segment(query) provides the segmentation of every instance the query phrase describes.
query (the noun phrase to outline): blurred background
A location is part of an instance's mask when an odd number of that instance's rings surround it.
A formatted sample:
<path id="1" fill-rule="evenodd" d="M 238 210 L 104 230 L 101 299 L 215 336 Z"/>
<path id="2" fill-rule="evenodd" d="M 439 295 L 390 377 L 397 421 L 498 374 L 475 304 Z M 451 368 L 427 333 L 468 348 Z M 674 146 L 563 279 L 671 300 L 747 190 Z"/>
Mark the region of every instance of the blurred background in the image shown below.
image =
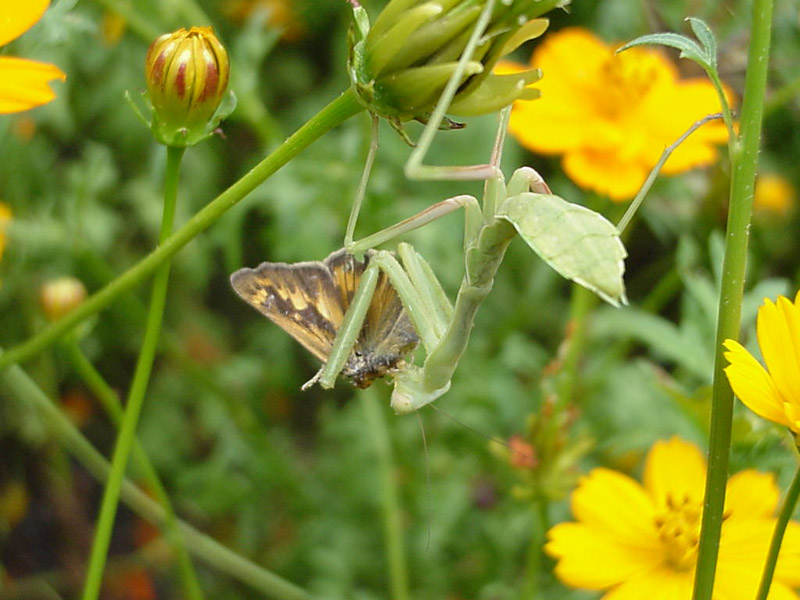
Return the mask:
<path id="1" fill-rule="evenodd" d="M 551 524 L 569 517 L 568 495 L 581 473 L 598 464 L 633 473 L 653 441 L 676 434 L 702 445 L 706 436 L 716 299 L 729 176 L 724 163 L 657 182 L 626 241 L 629 308 L 619 310 L 597 304 L 589 320 L 571 405 L 554 413 L 548 403 L 568 329 L 572 288 L 517 240 L 511 245 L 447 395 L 417 416 L 395 417 L 388 408 L 389 386 L 379 380 L 365 398 L 343 379 L 333 391 L 298 389 L 319 367 L 300 345 L 237 298 L 227 282 L 231 271 L 265 261 L 321 260 L 340 245 L 369 142 L 369 118 L 362 114 L 324 136 L 174 257 L 161 343 L 137 433 L 181 517 L 228 547 L 321 598 L 388 598 L 379 459 L 389 448 L 399 496 L 413 598 L 517 599 L 531 551 L 544 528 L 533 508 L 544 505 Z M 238 108 L 222 126 L 223 134 L 187 151 L 182 170 L 177 219 L 178 227 L 348 86 L 346 35 L 352 12 L 344 0 L 217 0 L 120 3 L 96 1 L 57 0 L 38 25 L 3 52 L 55 63 L 68 75 L 54 102 L 33 111 L 0 117 L 0 201 L 10 209 L 0 267 L 0 347 L 11 348 L 46 326 L 39 295 L 42 285 L 65 274 L 79 279 L 91 294 L 146 255 L 158 240 L 164 154 L 123 98 L 144 88 L 144 55 L 154 36 L 208 18 L 230 53 Z M 78 598 L 102 487 L 63 447 L 33 406 L 0 393 L 0 598 Z M 743 329 L 751 342 L 756 310 L 764 296 L 793 295 L 798 287 L 800 244 L 795 198 L 800 150 L 798 2 L 778 0 L 760 172 L 777 176 L 784 187 L 756 202 Z M 581 25 L 607 41 L 622 41 L 656 31 L 686 32 L 686 16 L 702 17 L 718 35 L 722 77 L 741 98 L 751 2 L 576 0 L 567 12 L 551 13 L 551 31 Z M 121 506 L 105 580 L 104 597 L 127 600 L 181 599 L 170 548 L 158 530 Z M 381 123 L 380 148 L 356 236 L 382 229 L 448 196 L 483 191 L 478 183 L 411 182 L 402 175 L 409 148 L 391 128 Z M 150 282 L 123 296 L 79 329 L 80 346 L 111 387 L 124 397 L 140 347 Z M 117 432 L 75 369 L 63 344 L 56 344 L 22 366 L 104 456 L 110 455 Z M 780 433 L 741 411 L 735 421 L 733 468 L 775 470 L 784 481 L 794 468 Z M 406 237 L 430 263 L 452 298 L 461 282 L 463 217 L 455 213 Z M 469 165 L 487 161 L 496 128 L 495 116 L 469 119 L 465 130 L 438 134 L 429 157 L 430 164 Z M 502 163 L 505 174 L 528 164 L 544 175 L 555 193 L 574 203 L 588 197 L 561 173 L 558 159 L 531 155 L 509 138 Z M 263 596 L 206 563 L 197 563 L 206 595 L 220 600 Z M 544 557 L 542 598 L 589 598 L 593 595 L 566 590 L 547 573 L 551 565 Z M 507 441 L 518 435 L 535 451 L 536 465 L 528 464 L 495 440 Z M 620 206 L 594 198 L 594 206 L 615 220 Z M 380 408 L 382 428 L 366 416 L 369 401 Z M 684 76 L 700 76 L 699 69 L 685 61 L 676 64 Z M 527 62 L 534 43 L 518 51 L 519 62 Z M 376 16 L 384 1 L 362 2 Z M 422 127 L 411 123 L 408 133 L 416 139 Z"/>

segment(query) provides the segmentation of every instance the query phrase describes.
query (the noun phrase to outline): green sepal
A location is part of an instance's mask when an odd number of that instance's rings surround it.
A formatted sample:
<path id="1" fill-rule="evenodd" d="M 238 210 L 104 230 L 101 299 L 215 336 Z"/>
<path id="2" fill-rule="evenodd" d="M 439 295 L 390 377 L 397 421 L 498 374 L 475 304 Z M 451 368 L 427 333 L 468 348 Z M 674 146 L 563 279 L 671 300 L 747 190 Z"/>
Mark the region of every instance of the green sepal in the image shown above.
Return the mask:
<path id="1" fill-rule="evenodd" d="M 627 303 L 623 278 L 627 253 L 615 227 L 601 215 L 581 205 L 572 204 L 555 195 L 526 192 L 507 198 L 498 209 L 497 216 L 510 222 L 527 244 L 550 266 L 564 277 L 587 288 L 612 305 L 617 306 Z"/>
<path id="2" fill-rule="evenodd" d="M 436 101 L 438 90 L 446 84 L 458 66 L 458 62 L 439 65 L 425 66 L 407 69 L 379 80 L 375 85 L 375 95 L 372 104 L 385 114 L 390 114 L 394 107 L 402 106 L 405 113 L 397 115 L 404 120 L 411 120 L 419 110 L 425 110 Z M 466 66 L 464 74 L 464 80 L 482 71 L 484 67 L 478 62 L 469 61 Z"/>
<path id="3" fill-rule="evenodd" d="M 483 114 L 501 109 L 519 99 L 528 100 L 536 99 L 541 95 L 539 90 L 527 88 L 528 85 L 537 81 L 541 78 L 541 69 L 531 69 L 523 72 L 502 75 L 490 74 L 481 84 L 466 95 L 459 95 L 455 101 L 450 105 L 449 112 L 457 116 L 471 116 Z"/>

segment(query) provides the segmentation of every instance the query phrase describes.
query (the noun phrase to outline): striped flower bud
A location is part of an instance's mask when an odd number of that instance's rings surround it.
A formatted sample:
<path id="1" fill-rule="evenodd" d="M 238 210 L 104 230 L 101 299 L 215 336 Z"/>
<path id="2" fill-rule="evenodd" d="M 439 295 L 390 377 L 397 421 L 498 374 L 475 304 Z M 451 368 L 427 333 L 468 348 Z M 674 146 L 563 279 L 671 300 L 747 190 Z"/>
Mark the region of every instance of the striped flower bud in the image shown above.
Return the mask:
<path id="1" fill-rule="evenodd" d="M 193 145 L 208 136 L 218 123 L 213 117 L 223 99 L 229 80 L 229 62 L 227 52 L 209 27 L 193 27 L 188 30 L 183 29 L 157 37 L 148 50 L 145 66 L 148 92 L 154 111 L 151 127 L 158 140 L 166 145 L 177 146 Z"/>

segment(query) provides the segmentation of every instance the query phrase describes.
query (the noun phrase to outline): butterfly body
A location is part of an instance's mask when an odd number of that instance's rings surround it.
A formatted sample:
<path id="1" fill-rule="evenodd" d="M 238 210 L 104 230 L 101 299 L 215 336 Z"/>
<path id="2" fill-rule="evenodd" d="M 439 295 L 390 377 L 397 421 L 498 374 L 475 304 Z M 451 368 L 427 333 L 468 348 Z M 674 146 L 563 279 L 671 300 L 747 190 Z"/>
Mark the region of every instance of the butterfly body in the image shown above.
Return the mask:
<path id="1" fill-rule="evenodd" d="M 231 284 L 240 297 L 287 332 L 324 363 L 328 359 L 334 340 L 372 253 L 368 252 L 362 262 L 342 249 L 331 254 L 323 261 L 293 263 L 265 262 L 254 269 L 246 268 L 236 271 L 231 277 Z M 376 379 L 405 368 L 405 357 L 418 345 L 419 339 L 394 288 L 385 274 L 381 273 L 362 328 L 342 371 L 358 388 L 366 388 Z"/>

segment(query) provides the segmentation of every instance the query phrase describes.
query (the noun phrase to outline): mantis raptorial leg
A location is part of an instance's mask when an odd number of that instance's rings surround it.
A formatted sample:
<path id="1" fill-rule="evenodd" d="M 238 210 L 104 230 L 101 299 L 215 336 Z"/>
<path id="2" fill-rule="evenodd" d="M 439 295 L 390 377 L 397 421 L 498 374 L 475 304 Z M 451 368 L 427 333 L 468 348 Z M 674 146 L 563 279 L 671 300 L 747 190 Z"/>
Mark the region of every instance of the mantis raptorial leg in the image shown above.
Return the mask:
<path id="1" fill-rule="evenodd" d="M 407 413 L 418 409 L 439 397 L 449 389 L 452 376 L 468 342 L 478 307 L 491 290 L 495 275 L 511 240 L 519 234 L 534 251 L 562 275 L 589 288 L 614 305 L 625 301 L 622 280 L 624 250 L 613 226 L 596 213 L 553 196 L 544 180 L 531 168 L 518 169 L 506 184 L 498 167 L 510 109 L 503 110 L 491 159 L 488 164 L 465 167 L 428 166 L 423 164 L 424 158 L 462 79 L 468 63 L 489 23 L 496 0 L 489 0 L 484 7 L 456 69 L 444 90 L 405 168 L 406 176 L 417 179 L 486 180 L 482 204 L 470 196 L 457 196 L 436 204 L 406 220 L 357 242 L 353 241 L 353 233 L 377 145 L 375 122 L 369 156 L 346 232 L 345 249 L 358 256 L 367 250 L 427 224 L 461 207 L 465 209 L 464 259 L 465 272 L 454 306 L 450 305 L 430 266 L 409 245 L 399 245 L 400 261 L 391 252 L 379 251 L 372 255 L 337 334 L 330 355 L 318 378 L 323 387 L 331 387 L 351 352 L 364 323 L 380 272 L 384 272 L 397 293 L 428 353 L 422 366 L 408 365 L 394 373 L 393 407 L 397 413 Z"/>

